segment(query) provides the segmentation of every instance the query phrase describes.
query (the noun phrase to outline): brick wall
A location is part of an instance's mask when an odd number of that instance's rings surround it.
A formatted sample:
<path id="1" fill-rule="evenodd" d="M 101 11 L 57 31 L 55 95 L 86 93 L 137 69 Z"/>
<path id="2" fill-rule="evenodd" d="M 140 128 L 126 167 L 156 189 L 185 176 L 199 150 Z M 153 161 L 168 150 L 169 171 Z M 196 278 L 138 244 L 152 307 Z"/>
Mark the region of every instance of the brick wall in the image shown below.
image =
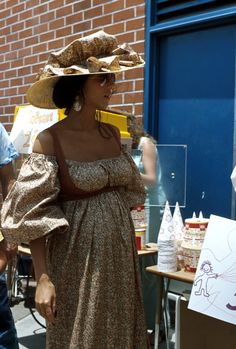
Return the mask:
<path id="1" fill-rule="evenodd" d="M 127 42 L 144 57 L 145 9 L 145 0 L 82 0 L 78 1 L 66 0 L 52 0 L 48 1 L 40 0 L 0 0 L 0 44 L 1 48 L 0 57 L 0 120 L 9 132 L 12 125 L 14 109 L 16 105 L 26 104 L 26 92 L 38 71 L 45 63 L 50 51 L 60 49 L 76 38 L 89 34 L 101 29 L 111 34 L 115 34 L 120 43 Z M 124 73 L 122 80 L 117 82 L 117 93 L 112 97 L 110 105 L 115 108 L 122 109 L 137 116 L 142 116 L 143 108 L 143 68 Z"/>

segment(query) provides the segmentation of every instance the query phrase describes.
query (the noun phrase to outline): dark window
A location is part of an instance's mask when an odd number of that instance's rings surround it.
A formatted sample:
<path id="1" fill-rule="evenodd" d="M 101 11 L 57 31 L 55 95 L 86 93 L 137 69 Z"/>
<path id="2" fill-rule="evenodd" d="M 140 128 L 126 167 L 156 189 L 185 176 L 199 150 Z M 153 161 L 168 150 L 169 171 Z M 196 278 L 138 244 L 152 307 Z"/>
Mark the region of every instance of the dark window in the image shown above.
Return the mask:
<path id="1" fill-rule="evenodd" d="M 198 13 L 203 13 L 204 11 L 208 11 L 211 9 L 219 8 L 217 9 L 223 8 L 227 5 L 231 4 L 235 4 L 235 0 L 192 0 L 194 1 L 188 0 L 155 0 L 155 23 L 159 23 L 170 19 L 183 17 L 191 15 L 195 15 Z"/>

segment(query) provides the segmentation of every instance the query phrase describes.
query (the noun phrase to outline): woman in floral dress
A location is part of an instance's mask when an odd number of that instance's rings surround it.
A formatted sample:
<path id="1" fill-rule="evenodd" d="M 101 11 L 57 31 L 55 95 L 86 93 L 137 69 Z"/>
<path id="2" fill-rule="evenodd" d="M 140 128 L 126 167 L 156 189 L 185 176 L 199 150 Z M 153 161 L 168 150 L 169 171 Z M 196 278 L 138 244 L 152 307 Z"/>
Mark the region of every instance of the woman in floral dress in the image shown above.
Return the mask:
<path id="1" fill-rule="evenodd" d="M 38 107 L 51 108 L 65 108 L 68 117 L 40 133 L 35 141 L 33 152 L 23 164 L 18 179 L 4 203 L 2 211 L 2 225 L 5 237 L 12 242 L 22 242 L 30 244 L 37 283 L 35 299 L 37 310 L 47 320 L 47 349 L 145 349 L 149 347 L 147 339 L 140 285 L 140 279 L 133 224 L 130 214 L 131 208 L 145 201 L 145 192 L 138 171 L 129 154 L 124 151 L 120 144 L 120 136 L 117 128 L 101 122 L 97 110 L 105 109 L 115 88 L 115 79 L 114 68 L 91 68 L 91 61 L 96 63 L 94 55 L 86 60 L 87 68 L 83 67 L 84 62 L 77 61 L 77 68 L 75 68 L 75 57 L 80 51 L 73 49 L 79 46 L 73 42 L 69 47 L 51 55 L 47 65 L 37 81 L 28 91 L 28 101 Z M 105 41 L 115 37 L 99 32 L 87 38 Z M 105 49 L 100 54 L 96 51 L 98 57 L 104 56 L 113 57 L 116 48 L 113 42 L 110 54 Z M 119 53 L 114 55 L 120 59 L 118 71 L 126 70 L 127 66 L 123 68 Z M 142 66 L 141 56 L 139 63 L 135 60 L 133 67 Z M 79 75 L 74 73 L 73 69 L 80 69 Z"/>

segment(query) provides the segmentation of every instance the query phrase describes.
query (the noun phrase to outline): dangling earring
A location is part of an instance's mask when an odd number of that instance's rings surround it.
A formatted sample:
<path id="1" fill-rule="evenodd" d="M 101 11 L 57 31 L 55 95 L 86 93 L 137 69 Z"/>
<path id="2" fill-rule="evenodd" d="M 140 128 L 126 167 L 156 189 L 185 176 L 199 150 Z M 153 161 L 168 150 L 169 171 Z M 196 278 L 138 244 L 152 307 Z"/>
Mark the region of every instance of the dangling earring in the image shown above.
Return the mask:
<path id="1" fill-rule="evenodd" d="M 73 109 L 78 112 L 82 109 L 82 107 L 80 103 L 79 98 L 80 97 L 76 96 L 75 101 L 73 105 Z"/>
<path id="2" fill-rule="evenodd" d="M 106 77 L 101 81 L 100 86 L 103 87 L 104 87 L 107 81 Z"/>

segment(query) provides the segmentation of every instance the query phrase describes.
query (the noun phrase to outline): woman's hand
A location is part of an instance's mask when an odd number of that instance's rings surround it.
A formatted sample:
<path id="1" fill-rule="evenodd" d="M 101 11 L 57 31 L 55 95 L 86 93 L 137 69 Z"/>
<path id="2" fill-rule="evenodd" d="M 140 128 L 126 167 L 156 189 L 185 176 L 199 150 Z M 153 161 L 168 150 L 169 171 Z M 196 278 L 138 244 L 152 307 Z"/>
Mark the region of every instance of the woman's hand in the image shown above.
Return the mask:
<path id="1" fill-rule="evenodd" d="M 37 285 L 35 297 L 35 301 L 36 307 L 40 315 L 44 317 L 50 324 L 55 324 L 56 312 L 56 295 L 55 288 L 48 275 L 46 261 L 46 240 L 45 236 L 44 236 L 37 239 L 30 241 L 30 246 L 33 262 L 35 274 L 35 277 L 37 281 Z"/>
<path id="2" fill-rule="evenodd" d="M 45 318 L 49 323 L 54 324 L 55 324 L 56 316 L 56 295 L 55 288 L 48 275 L 44 274 L 42 274 L 38 282 L 36 290 L 35 299 L 36 308 L 41 316 Z"/>

